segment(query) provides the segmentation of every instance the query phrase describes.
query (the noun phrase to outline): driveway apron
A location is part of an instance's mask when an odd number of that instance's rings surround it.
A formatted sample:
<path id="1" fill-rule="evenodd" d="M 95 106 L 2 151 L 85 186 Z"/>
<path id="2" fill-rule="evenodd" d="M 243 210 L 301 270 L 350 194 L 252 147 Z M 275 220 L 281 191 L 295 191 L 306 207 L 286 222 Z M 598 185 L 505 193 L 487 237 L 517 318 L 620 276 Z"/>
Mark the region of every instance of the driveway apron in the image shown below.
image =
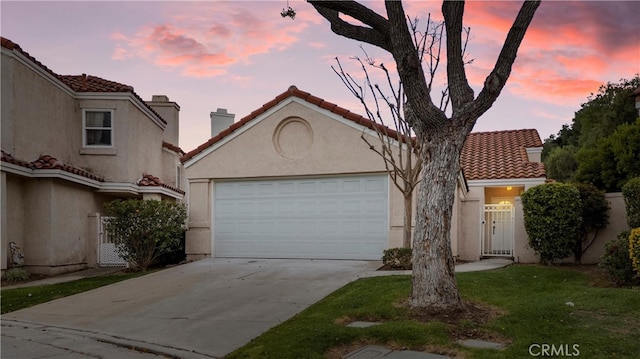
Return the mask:
<path id="1" fill-rule="evenodd" d="M 274 326 L 288 319 L 347 283 L 374 271 L 381 262 L 316 260 L 260 259 L 225 259 L 217 258 L 194 262 L 161 271 L 4 315 L 2 319 L 84 331 L 137 342 L 139 346 L 149 345 L 179 349 L 214 357 L 222 357 Z"/>

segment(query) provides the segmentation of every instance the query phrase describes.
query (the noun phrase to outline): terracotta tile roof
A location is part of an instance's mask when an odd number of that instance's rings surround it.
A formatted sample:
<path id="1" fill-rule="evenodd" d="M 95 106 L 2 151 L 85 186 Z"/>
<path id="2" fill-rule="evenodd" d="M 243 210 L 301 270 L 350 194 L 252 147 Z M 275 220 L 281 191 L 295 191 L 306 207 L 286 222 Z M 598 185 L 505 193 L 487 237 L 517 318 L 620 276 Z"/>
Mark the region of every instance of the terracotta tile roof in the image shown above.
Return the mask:
<path id="1" fill-rule="evenodd" d="M 143 174 L 142 178 L 136 183 L 140 186 L 146 187 L 150 186 L 157 187 L 163 187 L 184 195 L 185 191 L 173 186 L 164 183 L 157 177 L 150 174 Z"/>
<path id="2" fill-rule="evenodd" d="M 2 161 L 35 170 L 46 169 L 58 169 L 84 177 L 101 182 L 105 182 L 103 178 L 78 167 L 72 166 L 74 165 L 65 164 L 58 160 L 54 157 L 49 155 L 41 155 L 37 160 L 30 162 L 16 159 L 10 154 L 2 150 Z"/>
<path id="3" fill-rule="evenodd" d="M 162 143 L 162 147 L 165 148 L 166 148 L 174 152 L 180 156 L 184 156 L 185 154 L 185 152 L 179 147 L 168 142 L 164 141 Z"/>
<path id="4" fill-rule="evenodd" d="M 131 86 L 112 81 L 107 80 L 94 76 L 87 76 L 86 74 L 78 75 L 61 75 L 57 74 L 48 68 L 24 50 L 17 44 L 6 38 L 0 36 L 0 45 L 3 47 L 13 51 L 17 51 L 27 58 L 36 65 L 44 70 L 59 80 L 75 92 L 98 92 L 121 93 L 131 93 L 145 107 L 160 119 L 164 124 L 168 123 L 164 119 L 143 100 L 139 95 L 134 92 L 134 88 Z"/>
<path id="5" fill-rule="evenodd" d="M 466 140 L 461 159 L 461 165 L 467 180 L 492 179 L 535 178 L 545 177 L 546 174 L 543 163 L 529 162 L 526 148 L 543 146 L 538 133 L 535 129 L 516 130 L 470 133 Z"/>
<path id="6" fill-rule="evenodd" d="M 80 75 L 59 75 L 58 78 L 64 83 L 76 92 L 129 92 L 133 93 L 133 87 L 120 83 L 107 80 L 94 76 L 88 76 L 85 74 Z"/>
<path id="7" fill-rule="evenodd" d="M 229 135 L 244 125 L 267 111 L 282 101 L 292 96 L 296 97 L 327 110 L 355 123 L 367 127 L 365 128 L 373 129 L 377 128 L 383 131 L 387 131 L 388 136 L 398 139 L 399 135 L 397 131 L 381 125 L 337 105 L 312 95 L 310 93 L 299 90 L 296 86 L 290 86 L 287 90 L 237 122 L 232 125 L 182 157 L 183 163 L 197 155 L 216 143 Z"/>

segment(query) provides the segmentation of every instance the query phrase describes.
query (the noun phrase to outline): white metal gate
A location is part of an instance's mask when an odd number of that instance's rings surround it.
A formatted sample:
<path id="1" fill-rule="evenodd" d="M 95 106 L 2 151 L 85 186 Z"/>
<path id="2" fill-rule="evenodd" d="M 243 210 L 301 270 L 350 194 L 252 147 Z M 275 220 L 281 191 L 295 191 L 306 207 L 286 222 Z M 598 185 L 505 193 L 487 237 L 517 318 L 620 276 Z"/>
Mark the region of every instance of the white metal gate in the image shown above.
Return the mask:
<path id="1" fill-rule="evenodd" d="M 492 256 L 513 257 L 514 239 L 514 208 L 512 204 L 490 204 L 484 206 L 484 218 L 482 222 L 481 239 L 481 256 Z"/>
<path id="2" fill-rule="evenodd" d="M 126 261 L 118 254 L 115 243 L 105 228 L 105 219 L 108 217 L 99 217 L 99 231 L 98 236 L 99 240 L 98 251 L 98 265 L 101 267 L 113 267 L 126 266 Z"/>

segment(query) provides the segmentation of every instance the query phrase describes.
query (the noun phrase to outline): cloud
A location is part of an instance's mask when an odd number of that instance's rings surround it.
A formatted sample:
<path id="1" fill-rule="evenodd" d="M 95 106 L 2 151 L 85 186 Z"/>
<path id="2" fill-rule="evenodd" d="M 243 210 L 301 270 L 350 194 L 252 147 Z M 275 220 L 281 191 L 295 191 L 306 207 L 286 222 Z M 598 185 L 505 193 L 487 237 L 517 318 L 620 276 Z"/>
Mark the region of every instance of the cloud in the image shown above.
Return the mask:
<path id="1" fill-rule="evenodd" d="M 558 104 L 583 100 L 603 83 L 617 80 L 621 77 L 630 77 L 640 71 L 640 26 L 636 16 L 640 10 L 640 3 L 633 1 L 552 1 L 542 2 L 520 48 L 506 89 L 520 96 L 531 97 Z M 508 31 L 519 10 L 520 2 L 478 2 L 469 2 L 465 10 L 465 25 L 472 27 L 471 55 L 478 60 L 469 68 L 470 80 L 479 87 L 492 68 Z"/>
<path id="2" fill-rule="evenodd" d="M 278 16 L 263 16 L 266 10 L 272 11 L 273 3 L 252 3 L 252 7 L 242 3 L 225 2 L 196 3 L 192 6 L 171 7 L 172 16 L 162 23 L 142 25 L 134 34 L 127 35 L 120 32 L 112 33 L 111 39 L 114 43 L 113 59 L 118 60 L 141 58 L 157 66 L 172 70 L 179 70 L 184 76 L 195 77 L 210 77 L 226 74 L 233 65 L 250 63 L 255 56 L 275 51 L 283 51 L 299 41 L 299 34 L 309 26 L 305 21 L 285 22 Z M 175 3 L 158 3 L 170 7 Z"/>

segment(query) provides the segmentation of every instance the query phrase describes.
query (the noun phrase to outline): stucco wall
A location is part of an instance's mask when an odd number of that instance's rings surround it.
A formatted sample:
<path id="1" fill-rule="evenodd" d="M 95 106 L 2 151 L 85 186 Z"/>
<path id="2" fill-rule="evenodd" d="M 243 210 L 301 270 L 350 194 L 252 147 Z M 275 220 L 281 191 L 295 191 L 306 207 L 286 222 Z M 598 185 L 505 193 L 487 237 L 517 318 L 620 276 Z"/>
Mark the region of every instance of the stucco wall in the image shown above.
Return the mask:
<path id="1" fill-rule="evenodd" d="M 624 231 L 629 231 L 630 227 L 627 222 L 623 193 L 608 193 L 604 196 L 610 205 L 609 216 L 609 224 L 603 229 L 598 232 L 595 240 L 587 250 L 583 254 L 581 260 L 581 264 L 593 264 L 598 263 L 599 259 L 604 253 L 604 245 L 608 242 L 617 238 L 620 233 Z M 572 263 L 576 261 L 573 255 L 558 262 L 564 263 Z M 589 234 L 589 242 L 593 237 L 594 233 Z"/>
<path id="2" fill-rule="evenodd" d="M 514 233 L 515 237 L 514 260 L 519 263 L 540 263 L 540 258 L 528 244 L 528 235 L 527 235 L 524 223 L 524 215 L 521 198 L 517 196 L 515 204 L 515 214 Z"/>
<path id="3" fill-rule="evenodd" d="M 215 180 L 224 179 L 267 178 L 291 176 L 311 176 L 374 173 L 385 173 L 384 163 L 380 157 L 372 151 L 361 138 L 362 130 L 354 128 L 328 117 L 317 110 L 295 102 L 291 102 L 254 124 L 249 122 L 242 129 L 247 130 L 228 142 L 223 139 L 217 149 L 193 164 L 187 162 L 185 171 L 189 180 L 189 231 L 187 235 L 187 254 L 193 258 L 211 254 L 212 248 L 211 234 L 212 230 L 211 208 Z M 389 247 L 396 247 L 402 245 L 402 233 L 397 226 L 402 226 L 403 217 L 403 196 L 390 180 Z M 371 143 L 378 143 L 378 138 L 371 138 Z"/>
<path id="4" fill-rule="evenodd" d="M 41 154 L 51 154 L 63 161 L 70 161 L 77 153 L 75 145 L 77 136 L 81 136 L 82 130 L 81 117 L 76 123 L 72 123 L 75 114 L 78 110 L 72 97 L 35 72 L 2 53 L 2 149 L 11 153 L 14 157 L 30 161 L 37 159 Z"/>
<path id="5" fill-rule="evenodd" d="M 8 265 L 8 259 L 11 254 L 9 247 L 9 242 L 15 242 L 18 247 L 24 249 L 24 238 L 23 234 L 24 222 L 24 187 L 20 179 L 2 172 L 2 179 L 2 246 L 0 253 L 3 253 L 2 258 L 2 269 L 6 269 Z"/>
<path id="6" fill-rule="evenodd" d="M 460 215 L 458 223 L 459 223 L 457 254 L 461 260 L 470 261 L 474 261 L 480 259 L 480 239 L 479 235 L 480 227 L 480 221 L 482 204 L 480 198 L 466 198 L 460 202 Z"/>
<path id="7" fill-rule="evenodd" d="M 603 229 L 599 231 L 595 241 L 583 254 L 581 261 L 582 264 L 596 264 L 604 253 L 604 245 L 608 242 L 617 238 L 619 233 L 630 229 L 626 219 L 626 211 L 624 203 L 624 199 L 621 193 L 608 193 L 604 196 L 610 205 L 609 216 L 609 224 Z M 516 242 L 516 260 L 523 263 L 539 263 L 539 257 L 528 245 L 528 237 L 524 225 L 524 220 L 522 212 L 522 206 L 520 198 L 518 197 L 516 213 L 521 213 L 516 218 L 516 234 L 527 241 L 522 241 Z M 574 263 L 576 259 L 572 256 L 556 261 L 559 263 Z M 593 238 L 593 232 L 588 238 Z"/>
<path id="8" fill-rule="evenodd" d="M 21 245 L 25 258 L 25 266 L 30 272 L 52 275 L 95 266 L 98 239 L 94 215 L 102 210 L 102 205 L 109 197 L 96 195 L 86 187 L 55 179 L 29 179 L 22 181 L 17 178 L 9 182 L 12 189 L 17 189 L 16 194 L 21 193 L 22 201 L 15 194 L 9 197 L 9 205 L 12 218 L 9 222 L 12 233 L 9 237 L 19 239 L 22 231 Z"/>

